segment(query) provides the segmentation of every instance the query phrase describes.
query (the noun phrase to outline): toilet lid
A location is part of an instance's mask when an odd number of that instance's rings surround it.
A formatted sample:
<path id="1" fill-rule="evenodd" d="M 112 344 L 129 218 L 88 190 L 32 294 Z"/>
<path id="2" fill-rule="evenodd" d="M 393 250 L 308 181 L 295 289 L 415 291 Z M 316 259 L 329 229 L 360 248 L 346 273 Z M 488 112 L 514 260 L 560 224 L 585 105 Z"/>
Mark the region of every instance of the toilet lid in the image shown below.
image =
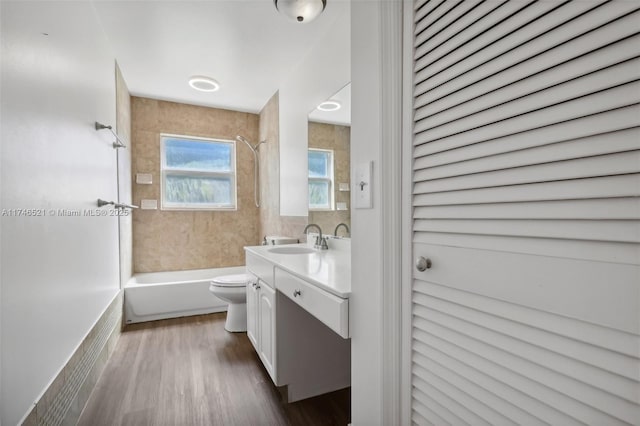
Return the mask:
<path id="1" fill-rule="evenodd" d="M 232 275 L 229 275 L 214 277 L 211 281 L 212 284 L 217 286 L 224 287 L 244 287 L 251 277 L 247 274 L 236 274 Z"/>

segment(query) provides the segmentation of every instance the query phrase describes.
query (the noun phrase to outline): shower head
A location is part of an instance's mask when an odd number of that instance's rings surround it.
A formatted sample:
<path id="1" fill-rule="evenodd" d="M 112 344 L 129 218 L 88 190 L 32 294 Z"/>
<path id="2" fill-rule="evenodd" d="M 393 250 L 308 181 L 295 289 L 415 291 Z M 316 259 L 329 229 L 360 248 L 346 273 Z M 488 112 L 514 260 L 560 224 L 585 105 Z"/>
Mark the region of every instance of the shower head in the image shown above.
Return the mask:
<path id="1" fill-rule="evenodd" d="M 248 140 L 242 136 L 241 135 L 237 135 L 236 138 L 236 140 L 243 142 L 249 145 L 250 146 L 251 146 Z"/>
<path id="2" fill-rule="evenodd" d="M 247 146 L 255 152 L 260 144 L 264 143 L 267 141 L 265 140 L 261 141 L 254 146 L 252 146 L 250 142 L 247 139 L 240 135 L 236 135 L 236 140 L 244 143 L 248 145 Z"/>

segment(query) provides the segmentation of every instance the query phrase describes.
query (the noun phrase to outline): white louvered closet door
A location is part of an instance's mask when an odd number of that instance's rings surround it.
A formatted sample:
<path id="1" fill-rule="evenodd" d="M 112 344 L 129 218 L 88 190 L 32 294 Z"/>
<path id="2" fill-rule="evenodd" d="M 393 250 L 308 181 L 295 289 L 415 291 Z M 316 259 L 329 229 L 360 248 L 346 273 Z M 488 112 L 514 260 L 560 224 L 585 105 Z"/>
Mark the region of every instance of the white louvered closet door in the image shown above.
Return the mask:
<path id="1" fill-rule="evenodd" d="M 413 255 L 431 259 L 431 269 L 413 271 L 411 341 L 411 417 L 414 424 L 494 425 L 503 424 L 605 425 L 640 424 L 640 220 L 640 1 L 483 1 L 418 0 L 412 13 L 414 22 Z"/>

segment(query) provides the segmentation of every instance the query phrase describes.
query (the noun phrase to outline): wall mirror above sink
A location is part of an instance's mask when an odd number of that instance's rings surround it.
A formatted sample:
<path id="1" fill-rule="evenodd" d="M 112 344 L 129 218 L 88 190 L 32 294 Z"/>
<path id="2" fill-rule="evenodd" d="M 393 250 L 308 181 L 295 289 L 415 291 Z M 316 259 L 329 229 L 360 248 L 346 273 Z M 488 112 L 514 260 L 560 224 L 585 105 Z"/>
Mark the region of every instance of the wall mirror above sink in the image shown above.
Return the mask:
<path id="1" fill-rule="evenodd" d="M 309 223 L 318 224 L 326 234 L 333 234 L 339 224 L 344 223 L 337 231 L 338 236 L 350 236 L 351 221 L 350 172 L 350 133 L 351 111 L 351 84 L 349 83 L 316 107 L 308 116 L 308 159 L 309 181 Z"/>

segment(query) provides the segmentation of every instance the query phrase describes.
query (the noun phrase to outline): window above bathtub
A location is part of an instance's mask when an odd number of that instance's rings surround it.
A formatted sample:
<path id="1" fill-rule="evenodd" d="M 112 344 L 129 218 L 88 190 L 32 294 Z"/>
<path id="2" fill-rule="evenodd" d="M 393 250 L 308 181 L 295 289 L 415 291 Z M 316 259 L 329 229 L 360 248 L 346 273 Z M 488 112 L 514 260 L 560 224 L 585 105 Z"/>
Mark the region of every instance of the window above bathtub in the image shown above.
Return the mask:
<path id="1" fill-rule="evenodd" d="M 161 209 L 166 210 L 236 210 L 236 164 L 235 145 L 234 141 L 228 141 L 186 136 L 162 134 L 160 143 L 161 149 Z"/>

